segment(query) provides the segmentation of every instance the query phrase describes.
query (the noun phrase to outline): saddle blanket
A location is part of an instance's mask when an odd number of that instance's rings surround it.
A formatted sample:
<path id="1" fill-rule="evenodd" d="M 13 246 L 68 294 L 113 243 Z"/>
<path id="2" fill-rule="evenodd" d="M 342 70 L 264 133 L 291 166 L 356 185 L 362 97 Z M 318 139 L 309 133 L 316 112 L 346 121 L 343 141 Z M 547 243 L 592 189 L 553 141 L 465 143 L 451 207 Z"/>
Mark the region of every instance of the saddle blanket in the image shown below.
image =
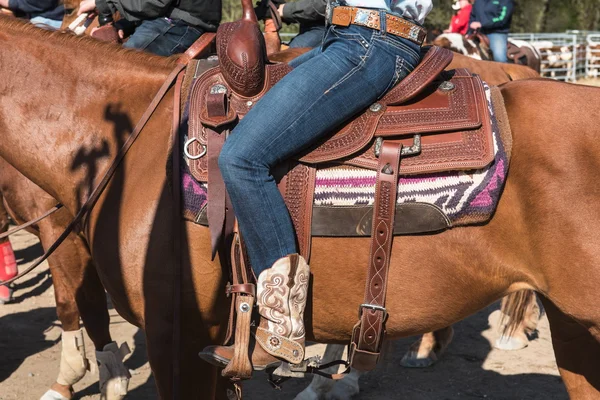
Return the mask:
<path id="1" fill-rule="evenodd" d="M 498 204 L 509 166 L 510 142 L 501 134 L 491 99 L 491 88 L 484 84 L 492 126 L 495 157 L 493 162 L 483 169 L 468 171 L 451 171 L 419 175 L 401 176 L 399 182 L 397 203 L 427 203 L 439 208 L 447 217 L 452 227 L 486 223 L 490 220 Z M 347 207 L 368 206 L 374 203 L 376 177 L 376 171 L 350 166 L 335 166 L 317 170 L 314 203 L 314 207 Z M 206 183 L 196 181 L 189 171 L 187 164 L 183 163 L 182 184 L 184 207 L 184 218 L 197 223 L 206 223 L 206 209 L 208 201 L 208 188 Z"/>

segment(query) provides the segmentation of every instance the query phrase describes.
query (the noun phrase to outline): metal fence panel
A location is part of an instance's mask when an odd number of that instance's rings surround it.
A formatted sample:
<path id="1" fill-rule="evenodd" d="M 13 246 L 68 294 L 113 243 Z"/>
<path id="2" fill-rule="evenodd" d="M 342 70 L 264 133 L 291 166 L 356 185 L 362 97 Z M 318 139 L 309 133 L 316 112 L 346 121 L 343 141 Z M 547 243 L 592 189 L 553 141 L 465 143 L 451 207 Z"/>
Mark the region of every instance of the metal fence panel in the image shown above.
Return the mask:
<path id="1" fill-rule="evenodd" d="M 586 40 L 586 50 L 585 73 L 585 77 L 596 78 L 600 77 L 600 33 L 596 33 L 587 35 Z"/>

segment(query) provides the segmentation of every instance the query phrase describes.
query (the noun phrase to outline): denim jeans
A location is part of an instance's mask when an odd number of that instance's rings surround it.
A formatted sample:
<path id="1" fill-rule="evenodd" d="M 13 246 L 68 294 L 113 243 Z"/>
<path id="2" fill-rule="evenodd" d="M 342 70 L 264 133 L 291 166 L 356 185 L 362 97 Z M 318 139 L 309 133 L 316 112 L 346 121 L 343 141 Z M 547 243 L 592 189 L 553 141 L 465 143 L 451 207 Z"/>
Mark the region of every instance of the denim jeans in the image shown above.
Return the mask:
<path id="1" fill-rule="evenodd" d="M 292 39 L 289 44 L 289 47 L 293 48 L 304 47 L 310 47 L 312 48 L 321 46 L 325 34 L 327 30 L 327 28 L 324 21 L 318 24 L 301 24 L 299 34 Z"/>
<path id="2" fill-rule="evenodd" d="M 189 25 L 180 20 L 171 20 L 167 18 L 160 18 L 156 19 L 143 21 L 136 29 L 123 46 L 127 48 L 133 48 L 147 51 L 162 56 L 171 56 L 171 55 L 185 52 L 202 34 L 204 30 Z"/>
<path id="3" fill-rule="evenodd" d="M 492 52 L 494 61 L 506 63 L 508 60 L 507 55 L 508 33 L 490 33 L 487 35 L 490 41 L 490 48 Z"/>
<path id="4" fill-rule="evenodd" d="M 57 30 L 61 28 L 63 20 L 54 20 L 47 18 L 39 16 L 30 19 L 30 23 L 31 23 L 41 28 L 47 29 L 49 27 Z"/>
<path id="5" fill-rule="evenodd" d="M 280 258 L 297 251 L 294 229 L 288 211 L 271 172 L 273 167 L 330 134 L 344 122 L 372 104 L 416 67 L 420 59 L 419 46 L 407 40 L 365 27 L 352 25 L 348 27 L 330 26 L 321 46 L 301 57 L 301 62 L 294 63 L 294 69 L 261 98 L 230 134 L 219 157 L 219 167 L 232 202 L 254 271 L 258 275 Z"/>

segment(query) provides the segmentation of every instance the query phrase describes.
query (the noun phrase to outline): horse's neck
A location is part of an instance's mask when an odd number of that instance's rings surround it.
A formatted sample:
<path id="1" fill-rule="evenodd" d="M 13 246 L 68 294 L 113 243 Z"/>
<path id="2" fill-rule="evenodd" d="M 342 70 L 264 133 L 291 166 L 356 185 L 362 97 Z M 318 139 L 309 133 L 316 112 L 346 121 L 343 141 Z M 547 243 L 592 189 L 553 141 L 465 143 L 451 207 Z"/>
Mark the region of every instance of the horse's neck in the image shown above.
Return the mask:
<path id="1" fill-rule="evenodd" d="M 95 47 L 88 41 L 78 41 L 83 46 L 88 45 L 88 49 L 77 49 L 66 39 L 63 48 L 60 40 L 52 46 L 53 36 L 46 36 L 47 41 L 36 40 L 35 34 L 9 37 L 0 34 L 0 64 L 3 72 L 0 76 L 0 128 L 2 132 L 0 155 L 72 211 L 76 212 L 98 180 L 132 129 L 166 76 L 165 65 L 157 67 L 158 72 L 154 73 L 147 67 L 123 60 L 122 54 L 106 51 L 106 46 Z M 105 61 L 111 54 L 115 56 L 114 63 Z"/>

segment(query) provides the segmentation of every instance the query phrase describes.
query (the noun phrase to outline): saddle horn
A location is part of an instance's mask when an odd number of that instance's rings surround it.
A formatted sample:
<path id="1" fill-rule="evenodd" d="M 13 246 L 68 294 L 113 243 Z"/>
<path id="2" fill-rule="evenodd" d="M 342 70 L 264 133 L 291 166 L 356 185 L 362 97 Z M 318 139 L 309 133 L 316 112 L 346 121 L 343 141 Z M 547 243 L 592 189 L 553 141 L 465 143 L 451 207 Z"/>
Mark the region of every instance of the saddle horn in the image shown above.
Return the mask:
<path id="1" fill-rule="evenodd" d="M 222 74 L 229 86 L 237 93 L 243 96 L 250 97 L 257 95 L 264 87 L 266 57 L 266 47 L 253 6 L 252 0 L 241 0 L 243 12 L 241 20 L 222 24 L 217 30 L 217 52 Z"/>

